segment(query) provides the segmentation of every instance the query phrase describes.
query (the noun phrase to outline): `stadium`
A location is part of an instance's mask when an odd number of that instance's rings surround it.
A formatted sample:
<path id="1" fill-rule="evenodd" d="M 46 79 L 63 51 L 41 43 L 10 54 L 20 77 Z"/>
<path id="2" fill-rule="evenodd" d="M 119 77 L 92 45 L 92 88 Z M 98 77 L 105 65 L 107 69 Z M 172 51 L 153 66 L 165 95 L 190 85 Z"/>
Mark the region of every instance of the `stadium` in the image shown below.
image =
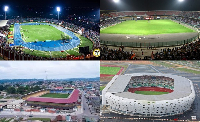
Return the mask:
<path id="1" fill-rule="evenodd" d="M 121 1 L 118 3 L 111 3 L 115 6 L 121 10 L 107 10 L 101 9 L 100 28 L 101 56 L 102 60 L 121 60 L 128 59 L 130 60 L 135 59 L 139 59 L 143 60 L 148 59 L 159 59 L 163 60 L 168 59 L 174 60 L 189 59 L 199 59 L 199 55 L 195 55 L 199 52 L 195 50 L 195 54 L 192 56 L 186 53 L 190 53 L 194 50 L 189 50 L 185 49 L 188 45 L 198 47 L 199 45 L 200 19 L 200 11 L 192 11 L 170 10 L 161 10 L 163 9 L 156 10 L 154 4 L 154 9 L 146 11 L 132 11 L 134 5 L 128 5 L 128 0 L 126 1 Z M 109 3 L 105 1 L 101 3 L 105 6 L 104 3 Z M 131 4 L 139 4 L 135 1 Z M 167 51 L 168 55 L 164 55 Z M 175 4 L 181 4 L 180 2 Z M 141 7 L 137 9 L 142 9 Z"/>
<path id="2" fill-rule="evenodd" d="M 87 4 L 88 8 L 82 7 L 77 8 L 72 5 L 77 3 L 72 2 L 71 6 L 67 10 L 65 6 L 61 7 L 46 7 L 48 6 L 37 7 L 28 4 L 27 9 L 34 7 L 34 11 L 31 10 L 29 13 L 25 12 L 21 7 L 14 7 L 4 6 L 5 16 L 5 20 L 1 20 L 0 16 L 0 54 L 3 60 L 76 60 L 93 59 L 97 59 L 93 54 L 93 49 L 100 47 L 99 38 L 99 29 L 98 25 L 99 21 L 99 17 L 95 15 L 98 13 L 94 5 Z M 22 12 L 20 14 L 25 16 L 19 18 L 18 13 L 12 13 L 13 10 L 20 11 Z M 37 11 L 41 11 L 40 13 Z"/>
<path id="3" fill-rule="evenodd" d="M 115 75 L 113 78 L 102 91 L 102 105 L 108 106 L 109 110 L 114 113 L 133 116 L 153 117 L 170 116 L 181 114 L 191 109 L 191 107 L 195 98 L 195 93 L 192 81 L 183 77 L 175 75 L 158 73 L 135 73 L 133 74 L 119 75 Z"/>
<path id="4" fill-rule="evenodd" d="M 79 103 L 79 90 L 75 89 L 64 89 L 60 90 L 56 89 L 51 89 L 53 90 L 48 90 L 40 91 L 33 93 L 31 93 L 25 96 L 24 97 L 23 99 L 25 100 L 28 106 L 36 107 L 40 107 L 44 109 L 44 108 L 48 108 L 60 110 L 71 110 L 76 107 Z"/>

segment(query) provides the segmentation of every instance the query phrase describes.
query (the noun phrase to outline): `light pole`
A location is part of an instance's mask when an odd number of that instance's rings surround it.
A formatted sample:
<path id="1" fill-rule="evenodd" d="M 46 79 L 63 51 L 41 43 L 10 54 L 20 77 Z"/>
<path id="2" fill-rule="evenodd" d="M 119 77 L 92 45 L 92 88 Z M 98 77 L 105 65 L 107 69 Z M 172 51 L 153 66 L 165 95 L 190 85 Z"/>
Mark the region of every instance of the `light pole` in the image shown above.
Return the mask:
<path id="1" fill-rule="evenodd" d="M 4 11 L 5 9 L 5 21 L 6 19 L 6 11 L 8 11 L 8 6 L 5 6 Z"/>
<path id="2" fill-rule="evenodd" d="M 183 2 L 185 0 L 178 0 L 179 2 Z M 181 20 L 181 16 L 179 22 L 180 25 Z M 180 12 L 181 10 L 181 4 L 180 6 Z"/>
<path id="3" fill-rule="evenodd" d="M 57 7 L 58 15 L 58 19 L 59 21 L 59 17 L 60 7 Z"/>

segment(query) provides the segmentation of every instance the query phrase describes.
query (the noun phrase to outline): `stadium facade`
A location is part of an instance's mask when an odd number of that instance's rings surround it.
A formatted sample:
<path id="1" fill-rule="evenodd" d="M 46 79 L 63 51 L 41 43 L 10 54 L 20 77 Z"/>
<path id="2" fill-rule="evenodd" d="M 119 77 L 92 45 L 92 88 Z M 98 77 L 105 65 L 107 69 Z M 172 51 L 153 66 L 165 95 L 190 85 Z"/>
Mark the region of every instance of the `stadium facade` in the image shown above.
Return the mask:
<path id="1" fill-rule="evenodd" d="M 102 92 L 102 104 L 108 106 L 108 107 L 110 111 L 115 113 L 134 116 L 155 117 L 166 116 L 170 116 L 174 115 L 181 114 L 186 111 L 190 110 L 190 109 L 195 98 L 195 93 L 192 81 L 183 77 L 169 74 L 153 73 L 146 73 L 142 74 L 137 73 L 133 74 L 121 75 L 119 76 L 117 75 L 113 77 L 113 78 L 107 85 Z M 171 89 L 171 90 L 172 91 L 167 94 L 157 95 L 147 95 L 137 94 L 129 91 L 132 87 L 136 88 L 145 87 Z M 148 77 L 152 78 L 151 82 L 147 77 Z M 135 82 L 134 79 L 138 79 Z M 158 83 L 161 82 L 163 83 Z"/>

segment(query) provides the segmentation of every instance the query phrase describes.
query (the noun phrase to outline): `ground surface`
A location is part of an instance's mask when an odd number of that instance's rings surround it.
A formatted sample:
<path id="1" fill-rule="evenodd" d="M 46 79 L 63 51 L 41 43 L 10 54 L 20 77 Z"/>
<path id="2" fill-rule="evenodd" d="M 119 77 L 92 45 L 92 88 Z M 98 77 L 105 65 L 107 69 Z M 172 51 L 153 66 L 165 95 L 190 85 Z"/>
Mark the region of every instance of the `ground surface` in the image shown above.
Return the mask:
<path id="1" fill-rule="evenodd" d="M 23 39 L 26 42 L 42 41 L 49 40 L 58 40 L 62 39 L 61 34 L 64 35 L 65 35 L 64 32 L 61 31 L 51 26 L 47 25 L 22 25 L 21 28 L 20 32 L 24 34 Z M 69 39 L 69 36 L 68 37 Z"/>
<path id="2" fill-rule="evenodd" d="M 69 94 L 65 94 L 53 93 L 49 93 L 45 94 L 39 97 L 45 97 L 58 98 L 68 98 Z"/>
<path id="3" fill-rule="evenodd" d="M 101 33 L 114 34 L 126 34 L 143 35 L 147 35 L 160 34 L 177 33 L 194 32 L 194 31 L 181 25 L 170 20 L 150 20 L 150 22 L 149 22 L 146 20 L 140 20 L 136 21 L 132 20 L 130 21 L 126 21 L 111 27 L 109 27 L 105 29 L 101 30 Z"/>

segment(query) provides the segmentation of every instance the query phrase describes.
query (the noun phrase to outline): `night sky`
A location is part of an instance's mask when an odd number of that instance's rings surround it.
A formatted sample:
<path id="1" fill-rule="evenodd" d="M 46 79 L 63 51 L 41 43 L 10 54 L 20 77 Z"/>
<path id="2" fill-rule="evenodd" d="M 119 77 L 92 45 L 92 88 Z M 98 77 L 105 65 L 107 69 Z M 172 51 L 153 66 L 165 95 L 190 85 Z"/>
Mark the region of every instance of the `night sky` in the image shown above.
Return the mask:
<path id="1" fill-rule="evenodd" d="M 56 7 L 59 6 L 61 7 L 61 19 L 63 16 L 63 18 L 67 15 L 73 14 L 86 15 L 97 15 L 99 12 L 100 4 L 100 0 L 5 0 L 0 2 L 0 18 L 1 20 L 4 16 L 4 7 L 5 5 L 9 6 L 8 14 L 8 18 L 17 17 L 15 16 L 26 17 L 35 17 L 48 18 L 52 18 L 56 17 L 57 11 L 56 12 Z M 50 14 L 53 14 L 53 16 L 50 16 Z"/>
<path id="2" fill-rule="evenodd" d="M 103 10 L 109 10 L 126 11 L 143 11 L 160 10 L 173 10 L 190 11 L 200 11 L 200 0 L 185 0 L 182 2 L 177 1 L 179 0 L 120 0 L 120 2 L 118 3 L 114 3 L 113 0 L 100 0 L 100 9 Z"/>

